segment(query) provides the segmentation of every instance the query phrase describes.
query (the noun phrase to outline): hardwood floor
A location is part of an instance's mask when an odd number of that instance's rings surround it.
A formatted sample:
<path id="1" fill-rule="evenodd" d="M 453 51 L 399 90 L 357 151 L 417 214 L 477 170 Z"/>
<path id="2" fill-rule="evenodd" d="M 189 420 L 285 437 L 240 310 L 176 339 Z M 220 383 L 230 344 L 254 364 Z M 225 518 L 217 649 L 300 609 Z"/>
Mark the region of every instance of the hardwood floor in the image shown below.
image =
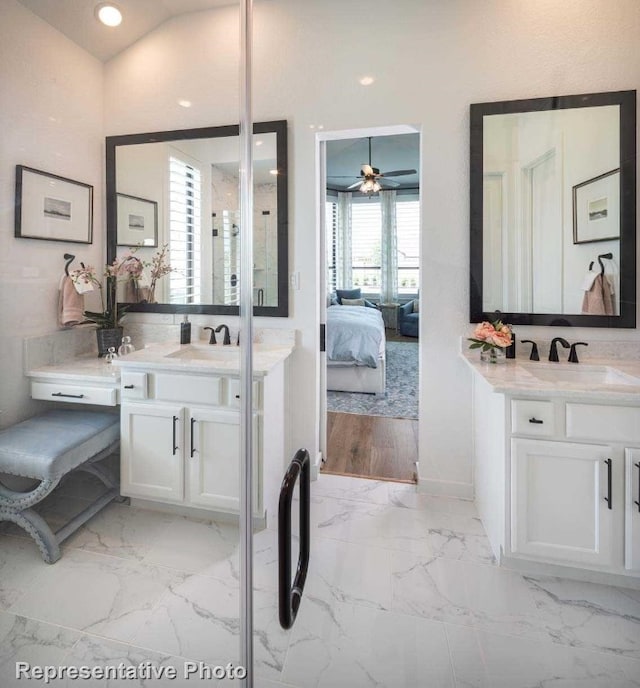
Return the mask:
<path id="1" fill-rule="evenodd" d="M 402 419 L 333 412 L 328 412 L 327 425 L 327 458 L 321 469 L 322 472 L 401 482 L 416 482 L 415 463 L 418 459 L 418 420 Z"/>

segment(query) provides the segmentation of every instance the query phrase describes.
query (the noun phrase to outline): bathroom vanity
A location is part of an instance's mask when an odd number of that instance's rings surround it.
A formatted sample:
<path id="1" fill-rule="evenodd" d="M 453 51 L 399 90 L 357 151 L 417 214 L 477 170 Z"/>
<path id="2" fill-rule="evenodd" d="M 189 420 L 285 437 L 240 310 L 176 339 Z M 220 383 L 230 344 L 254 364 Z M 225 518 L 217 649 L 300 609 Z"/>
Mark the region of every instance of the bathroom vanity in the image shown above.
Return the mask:
<path id="1" fill-rule="evenodd" d="M 211 512 L 232 517 L 239 513 L 240 419 L 240 347 L 196 343 L 187 345 L 152 344 L 109 365 L 97 358 L 77 358 L 60 365 L 46 366 L 29 371 L 32 398 L 51 401 L 109 406 L 120 405 L 121 425 L 121 494 L 153 507 L 194 514 Z M 275 514 L 278 491 L 289 452 L 286 405 L 286 362 L 294 346 L 254 344 L 253 421 L 254 518 L 257 524 L 266 524 L 267 512 Z"/>
<path id="2" fill-rule="evenodd" d="M 557 573 L 573 568 L 573 574 L 588 579 L 622 581 L 640 577 L 640 363 L 589 364 L 516 362 L 495 365 L 481 364 L 471 352 L 462 355 L 473 371 L 473 426 L 476 503 L 497 560 L 511 568 Z"/>

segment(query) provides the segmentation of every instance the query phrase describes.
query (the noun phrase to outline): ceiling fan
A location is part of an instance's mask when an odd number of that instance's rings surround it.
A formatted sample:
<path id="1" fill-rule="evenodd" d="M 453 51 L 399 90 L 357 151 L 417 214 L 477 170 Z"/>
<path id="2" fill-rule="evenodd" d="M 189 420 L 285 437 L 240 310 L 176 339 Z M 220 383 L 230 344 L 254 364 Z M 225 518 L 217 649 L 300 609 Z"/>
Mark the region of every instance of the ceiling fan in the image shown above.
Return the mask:
<path id="1" fill-rule="evenodd" d="M 371 144 L 372 137 L 368 137 L 368 151 L 369 163 L 363 163 L 360 171 L 360 175 L 355 176 L 359 180 L 346 188 L 346 190 L 358 189 L 361 193 L 370 194 L 378 192 L 387 188 L 392 188 L 400 186 L 400 183 L 389 178 L 393 177 L 416 174 L 416 170 L 412 169 L 394 170 L 380 173 L 379 168 L 372 167 Z M 329 179 L 337 179 L 341 178 L 352 179 L 354 175 L 331 175 Z"/>

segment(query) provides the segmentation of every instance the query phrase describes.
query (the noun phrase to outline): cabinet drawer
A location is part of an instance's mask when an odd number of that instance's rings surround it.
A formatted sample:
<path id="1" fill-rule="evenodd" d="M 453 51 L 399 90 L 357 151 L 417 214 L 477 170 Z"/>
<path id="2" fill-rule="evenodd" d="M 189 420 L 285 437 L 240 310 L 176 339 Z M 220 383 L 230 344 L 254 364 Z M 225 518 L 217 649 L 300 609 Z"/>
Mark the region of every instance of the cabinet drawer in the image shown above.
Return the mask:
<path id="1" fill-rule="evenodd" d="M 147 373 L 142 373 L 123 370 L 121 374 L 121 399 L 147 399 Z"/>
<path id="2" fill-rule="evenodd" d="M 540 437 L 549 437 L 555 435 L 555 416 L 553 403 L 549 401 L 527 400 L 512 400 L 511 404 L 512 420 L 512 433 Z"/>
<path id="3" fill-rule="evenodd" d="M 175 401 L 193 404 L 220 405 L 222 393 L 221 377 L 211 376 L 179 375 L 164 374 L 155 374 L 155 399 L 165 401 Z"/>
<path id="4" fill-rule="evenodd" d="M 618 442 L 640 443 L 640 408 L 571 403 L 566 404 L 566 419 L 567 437 L 573 439 L 598 440 L 596 441 L 610 440 Z"/>
<path id="5" fill-rule="evenodd" d="M 228 381 L 228 387 L 227 404 L 232 407 L 239 408 L 240 406 L 240 380 L 235 378 L 230 378 Z M 253 385 L 253 406 L 254 410 L 260 408 L 260 383 L 254 380 Z"/>
<path id="6" fill-rule="evenodd" d="M 95 387 L 83 385 L 69 385 L 39 382 L 31 382 L 31 397 L 34 399 L 72 403 L 116 406 L 117 402 L 117 392 L 116 388 L 100 387 Z"/>

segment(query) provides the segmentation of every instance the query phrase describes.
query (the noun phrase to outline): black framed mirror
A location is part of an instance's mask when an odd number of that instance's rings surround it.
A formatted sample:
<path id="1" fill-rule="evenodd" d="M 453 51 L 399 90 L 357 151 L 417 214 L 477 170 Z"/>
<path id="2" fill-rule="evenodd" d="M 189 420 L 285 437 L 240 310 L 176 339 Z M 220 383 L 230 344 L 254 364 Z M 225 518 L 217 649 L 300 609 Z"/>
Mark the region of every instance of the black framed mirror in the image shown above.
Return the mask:
<path id="1" fill-rule="evenodd" d="M 636 327 L 636 91 L 613 92 L 474 104 L 470 105 L 470 322 L 491 321 L 499 310 L 502 319 L 512 324 L 622 328 Z"/>
<path id="2" fill-rule="evenodd" d="M 129 312 L 216 314 L 238 314 L 240 253 L 238 187 L 239 165 L 239 126 L 230 125 L 213 127 L 111 136 L 106 141 L 107 263 L 134 255 L 136 269 L 118 279 L 118 301 L 126 305 Z M 254 315 L 288 317 L 288 206 L 287 121 L 254 123 Z M 154 267 L 160 258 L 170 270 L 163 275 Z"/>

